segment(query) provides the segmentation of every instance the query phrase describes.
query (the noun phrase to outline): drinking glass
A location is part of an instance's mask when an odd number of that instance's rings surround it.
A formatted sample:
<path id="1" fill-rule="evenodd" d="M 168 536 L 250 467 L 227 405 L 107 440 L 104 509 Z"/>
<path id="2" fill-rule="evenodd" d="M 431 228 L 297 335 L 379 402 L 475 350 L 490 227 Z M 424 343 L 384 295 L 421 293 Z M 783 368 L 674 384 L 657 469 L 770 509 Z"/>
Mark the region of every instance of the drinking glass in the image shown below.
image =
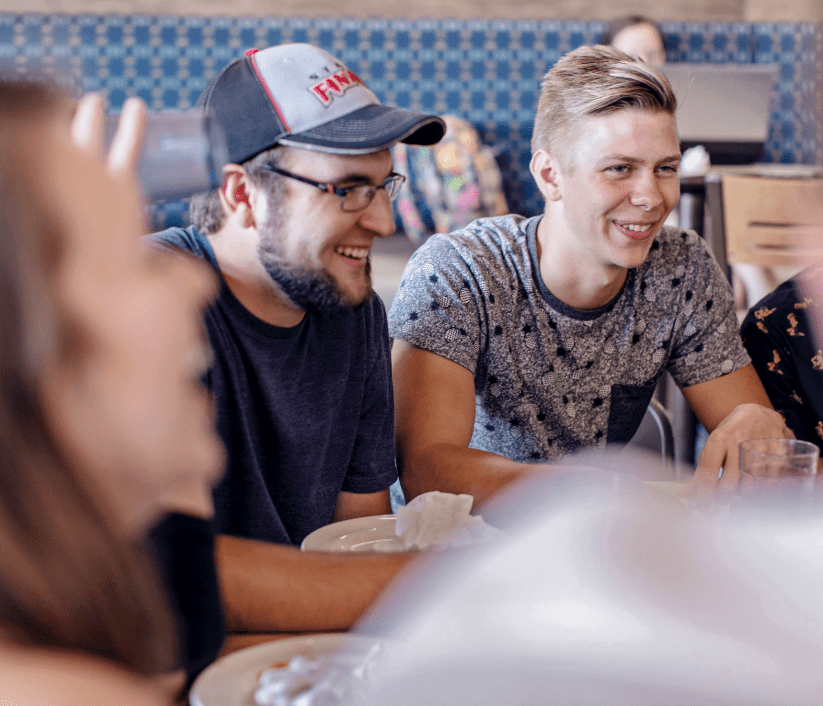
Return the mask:
<path id="1" fill-rule="evenodd" d="M 740 470 L 750 475 L 757 481 L 767 483 L 782 483 L 792 481 L 810 488 L 816 474 L 820 449 L 814 443 L 792 439 L 779 438 L 781 439 L 754 439 L 745 441 L 740 444 Z"/>
<path id="2" fill-rule="evenodd" d="M 145 135 L 137 172 L 145 196 L 152 202 L 187 198 L 195 193 L 218 188 L 222 182 L 222 167 L 227 161 L 225 138 L 209 115 L 205 115 L 200 109 L 172 110 L 147 113 Z M 110 114 L 107 118 L 105 133 L 106 145 L 110 144 L 120 116 Z"/>

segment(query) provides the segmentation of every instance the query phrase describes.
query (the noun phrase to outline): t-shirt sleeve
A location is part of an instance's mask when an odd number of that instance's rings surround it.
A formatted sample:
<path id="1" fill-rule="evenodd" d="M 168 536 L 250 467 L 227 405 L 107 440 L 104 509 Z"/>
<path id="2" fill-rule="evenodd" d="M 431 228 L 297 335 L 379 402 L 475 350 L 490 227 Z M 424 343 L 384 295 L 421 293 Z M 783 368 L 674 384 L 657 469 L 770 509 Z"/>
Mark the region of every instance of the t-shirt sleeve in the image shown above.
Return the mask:
<path id="1" fill-rule="evenodd" d="M 385 307 L 376 294 L 370 304 L 374 316 L 372 322 L 372 349 L 374 353 L 370 358 L 370 371 L 366 382 L 360 416 L 351 461 L 341 489 L 346 492 L 364 494 L 387 490 L 398 477 L 394 456 L 393 436 L 394 422 L 393 391 L 391 373 L 390 347 Z"/>
<path id="2" fill-rule="evenodd" d="M 701 237 L 689 232 L 681 243 L 685 249 L 676 256 L 682 263 L 673 269 L 672 283 L 680 285 L 676 280 L 682 276 L 680 311 L 681 320 L 676 328 L 668 370 L 679 387 L 685 387 L 712 380 L 745 367 L 750 361 L 740 337 L 731 286 Z"/>
<path id="3" fill-rule="evenodd" d="M 405 341 L 453 361 L 475 373 L 482 340 L 486 333 L 484 325 L 484 302 L 477 274 L 466 260 L 471 258 L 467 253 L 460 251 L 448 240 L 448 236 L 434 236 L 412 256 L 405 269 L 389 315 L 389 332 L 392 338 Z"/>

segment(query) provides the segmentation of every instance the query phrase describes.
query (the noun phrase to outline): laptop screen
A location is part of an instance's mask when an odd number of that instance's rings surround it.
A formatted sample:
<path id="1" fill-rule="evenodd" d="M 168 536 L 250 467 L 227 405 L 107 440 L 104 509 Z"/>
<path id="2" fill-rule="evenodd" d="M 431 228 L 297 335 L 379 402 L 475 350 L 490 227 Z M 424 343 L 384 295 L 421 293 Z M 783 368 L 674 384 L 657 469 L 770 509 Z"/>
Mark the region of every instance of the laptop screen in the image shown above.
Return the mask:
<path id="1" fill-rule="evenodd" d="M 702 143 L 707 149 L 713 163 L 722 164 L 754 162 L 761 156 L 764 143 L 768 137 L 771 101 L 776 78 L 777 67 L 773 65 L 725 65 L 680 63 L 667 65 L 661 68 L 670 81 L 678 99 L 677 120 L 682 149 Z"/>

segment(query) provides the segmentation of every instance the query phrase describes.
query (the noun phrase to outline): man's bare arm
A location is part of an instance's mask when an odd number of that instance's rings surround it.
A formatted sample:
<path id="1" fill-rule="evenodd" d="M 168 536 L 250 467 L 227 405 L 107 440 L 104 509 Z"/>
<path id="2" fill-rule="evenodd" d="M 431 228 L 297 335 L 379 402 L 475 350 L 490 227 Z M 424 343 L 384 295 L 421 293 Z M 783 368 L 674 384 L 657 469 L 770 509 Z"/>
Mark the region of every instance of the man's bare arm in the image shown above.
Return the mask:
<path id="1" fill-rule="evenodd" d="M 716 379 L 681 389 L 691 408 L 710 434 L 700 458 L 692 483 L 692 492 L 695 497 L 708 497 L 713 494 L 721 498 L 730 496 L 736 492 L 740 480 L 738 447 L 741 441 L 752 438 L 793 438 L 792 432 L 787 428 L 781 415 L 773 409 L 766 393 L 752 365 L 748 365 L 741 369 Z M 722 478 L 718 481 L 718 472 L 723 467 Z"/>
<path id="2" fill-rule="evenodd" d="M 503 488 L 527 473 L 546 467 L 520 463 L 489 452 L 469 448 L 475 417 L 475 395 L 473 374 L 462 366 L 439 355 L 401 341 L 395 340 L 392 353 L 395 406 L 395 443 L 402 485 L 407 500 L 428 491 L 437 490 L 444 492 L 471 494 L 475 499 L 475 506 L 481 504 Z"/>
<path id="3" fill-rule="evenodd" d="M 294 547 L 223 535 L 216 540 L 215 554 L 228 631 L 265 632 L 325 631 L 348 629 L 367 612 L 378 596 L 414 555 L 409 553 L 363 555 L 303 552 Z"/>

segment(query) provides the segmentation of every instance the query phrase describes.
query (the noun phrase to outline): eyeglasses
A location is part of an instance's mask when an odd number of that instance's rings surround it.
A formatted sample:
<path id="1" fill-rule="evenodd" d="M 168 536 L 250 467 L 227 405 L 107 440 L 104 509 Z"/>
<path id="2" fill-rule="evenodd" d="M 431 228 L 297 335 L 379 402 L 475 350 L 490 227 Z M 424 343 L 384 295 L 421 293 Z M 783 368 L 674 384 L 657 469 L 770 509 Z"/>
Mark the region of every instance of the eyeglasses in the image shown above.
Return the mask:
<path id="1" fill-rule="evenodd" d="M 349 186 L 339 187 L 329 183 L 318 182 L 267 164 L 261 164 L 260 167 L 270 171 L 315 187 L 325 192 L 339 196 L 341 200 L 341 209 L 346 212 L 355 212 L 365 209 L 371 202 L 379 189 L 385 189 L 390 201 L 395 200 L 399 194 L 400 189 L 406 178 L 404 175 L 393 173 L 379 184 L 362 183 Z"/>

